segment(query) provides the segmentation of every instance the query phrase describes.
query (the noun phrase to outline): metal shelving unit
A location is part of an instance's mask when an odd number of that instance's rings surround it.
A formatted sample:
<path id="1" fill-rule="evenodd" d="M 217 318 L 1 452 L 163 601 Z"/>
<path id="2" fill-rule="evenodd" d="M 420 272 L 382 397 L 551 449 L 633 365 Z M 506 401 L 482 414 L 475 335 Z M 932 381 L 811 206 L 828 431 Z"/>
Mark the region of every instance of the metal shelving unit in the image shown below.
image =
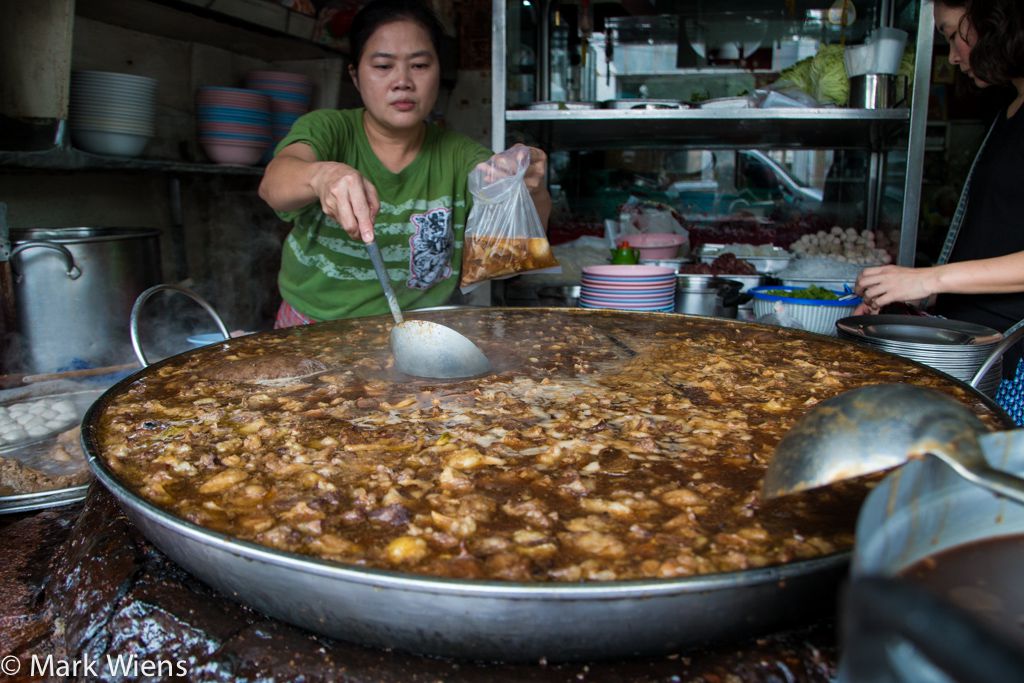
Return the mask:
<path id="1" fill-rule="evenodd" d="M 56 148 L 39 151 L 0 151 L 0 167 L 24 169 L 63 171 L 134 171 L 166 173 L 232 175 L 262 175 L 264 166 L 254 166 L 226 165 L 202 162 L 188 162 L 143 158 L 131 158 L 94 154 L 71 148 Z"/>
<path id="2" fill-rule="evenodd" d="M 316 40 L 316 19 L 289 9 L 272 0 L 48 0 L 31 9 L 12 4 L 0 10 L 0 26 L 6 22 L 6 29 L 0 29 L 8 44 L 0 52 L 8 58 L 8 68 L 0 70 L 7 78 L 6 98 L 0 109 L 5 135 L 0 135 L 0 168 L 30 170 L 97 171 L 119 170 L 178 173 L 259 174 L 263 168 L 223 165 L 171 158 L 129 158 L 91 154 L 71 147 L 68 122 L 75 22 L 81 19 L 120 28 L 146 36 L 157 36 L 184 43 L 208 45 L 240 57 L 270 62 L 325 64 L 340 74 L 348 52 L 348 45 L 324 45 Z M 172 88 L 179 81 L 169 78 Z"/>
<path id="3" fill-rule="evenodd" d="M 540 111 L 508 109 L 506 87 L 508 28 L 506 0 L 492 0 L 492 147 L 496 150 L 507 148 L 510 128 L 568 150 L 684 147 L 705 149 L 752 148 L 862 149 L 869 152 L 867 214 L 868 227 L 876 226 L 882 199 L 886 152 L 896 149 L 907 151 L 898 263 L 912 265 L 916 246 L 934 26 L 932 0 L 911 0 L 919 3 L 915 41 L 916 49 L 915 76 L 910 108 L 873 110 L 836 108 L 780 109 L 591 110 L 552 110 Z M 880 0 L 878 13 L 884 25 L 892 25 L 894 15 L 907 4 L 896 5 L 892 0 Z"/>
<path id="4" fill-rule="evenodd" d="M 314 59 L 348 53 L 347 44 L 338 48 L 314 42 L 316 18 L 289 9 L 275 2 L 262 0 L 76 0 L 75 11 L 80 16 L 117 25 L 144 33 L 216 46 L 230 45 L 233 51 L 273 61 L 286 54 L 288 59 Z"/>
<path id="5" fill-rule="evenodd" d="M 505 121 L 527 129 L 537 138 L 555 140 L 561 149 L 588 149 L 598 140 L 603 148 L 655 148 L 673 144 L 684 144 L 708 149 L 765 146 L 773 147 L 856 148 L 881 144 L 906 128 L 910 115 L 906 109 L 862 110 L 830 108 L 790 109 L 588 110 L 543 111 L 511 110 L 506 112 Z"/>

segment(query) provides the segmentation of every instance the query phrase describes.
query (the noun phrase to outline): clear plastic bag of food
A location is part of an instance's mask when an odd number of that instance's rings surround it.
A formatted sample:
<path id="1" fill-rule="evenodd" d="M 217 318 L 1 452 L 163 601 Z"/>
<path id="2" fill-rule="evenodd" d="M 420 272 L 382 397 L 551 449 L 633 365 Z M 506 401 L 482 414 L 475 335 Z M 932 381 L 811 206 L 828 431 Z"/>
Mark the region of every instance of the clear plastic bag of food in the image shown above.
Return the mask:
<path id="1" fill-rule="evenodd" d="M 558 268 L 558 263 L 552 252 L 542 223 L 524 180 L 529 163 L 529 148 L 522 145 L 516 145 L 475 168 L 469 175 L 468 187 L 474 198 L 474 203 L 467 220 L 465 233 L 460 286 L 465 293 L 486 280 L 506 278 L 524 272 Z"/>

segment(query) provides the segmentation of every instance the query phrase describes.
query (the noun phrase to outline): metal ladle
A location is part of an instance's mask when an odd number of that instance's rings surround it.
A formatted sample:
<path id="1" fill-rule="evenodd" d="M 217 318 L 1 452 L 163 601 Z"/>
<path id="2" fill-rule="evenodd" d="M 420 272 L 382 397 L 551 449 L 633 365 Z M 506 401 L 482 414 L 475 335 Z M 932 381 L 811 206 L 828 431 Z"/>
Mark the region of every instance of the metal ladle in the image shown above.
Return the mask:
<path id="1" fill-rule="evenodd" d="M 1020 503 L 1024 503 L 1024 479 L 992 468 L 983 456 L 978 437 L 988 431 L 985 425 L 961 403 L 938 391 L 905 384 L 884 384 L 855 389 L 818 403 L 791 428 L 778 444 L 765 476 L 762 491 L 763 498 L 772 498 L 895 467 L 910 459 L 931 454 L 968 481 Z"/>
<path id="2" fill-rule="evenodd" d="M 446 326 L 424 320 L 404 320 L 393 289 L 381 257 L 378 245 L 374 242 L 368 242 L 366 247 L 396 324 L 391 330 L 390 342 L 396 366 L 400 371 L 413 376 L 444 379 L 471 377 L 489 372 L 491 364 L 480 348 L 465 336 Z"/>

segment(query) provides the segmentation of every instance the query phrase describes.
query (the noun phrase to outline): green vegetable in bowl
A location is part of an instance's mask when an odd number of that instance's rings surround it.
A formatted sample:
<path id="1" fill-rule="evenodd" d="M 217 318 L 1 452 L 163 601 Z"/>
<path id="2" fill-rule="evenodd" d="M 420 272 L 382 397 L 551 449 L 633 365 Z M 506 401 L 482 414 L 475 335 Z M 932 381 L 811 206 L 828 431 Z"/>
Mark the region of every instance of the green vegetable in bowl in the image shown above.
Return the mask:
<path id="1" fill-rule="evenodd" d="M 767 290 L 762 292 L 763 294 L 789 298 L 804 299 L 827 300 L 838 300 L 839 296 L 834 292 L 825 288 L 816 285 L 812 285 L 806 288 L 793 290 L 777 289 L 779 290 Z"/>

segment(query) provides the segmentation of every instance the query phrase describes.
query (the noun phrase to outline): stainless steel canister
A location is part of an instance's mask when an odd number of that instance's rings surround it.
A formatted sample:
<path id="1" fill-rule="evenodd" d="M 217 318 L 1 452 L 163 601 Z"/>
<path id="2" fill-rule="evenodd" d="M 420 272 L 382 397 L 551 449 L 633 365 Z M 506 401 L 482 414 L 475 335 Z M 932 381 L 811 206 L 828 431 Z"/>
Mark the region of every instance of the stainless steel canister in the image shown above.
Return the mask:
<path id="1" fill-rule="evenodd" d="M 737 305 L 742 283 L 712 275 L 678 274 L 677 279 L 677 289 L 675 311 L 679 313 L 717 317 L 737 318 Z"/>
<path id="2" fill-rule="evenodd" d="M 753 288 L 778 281 L 771 276 L 761 274 L 749 275 L 729 275 L 725 276 L 729 279 L 740 282 L 742 287 L 741 293 L 744 293 Z M 748 321 L 753 321 L 756 317 L 753 311 L 753 299 L 748 295 L 741 297 L 737 310 L 737 319 Z"/>
<path id="3" fill-rule="evenodd" d="M 893 108 L 905 106 L 906 99 L 907 77 L 887 74 L 865 74 L 849 78 L 850 90 L 848 106 L 852 108 L 877 109 Z"/>
<path id="4" fill-rule="evenodd" d="M 96 367 L 128 362 L 133 358 L 129 337 L 129 317 L 134 300 L 143 290 L 161 281 L 161 266 L 158 229 L 72 227 L 12 229 L 12 265 L 20 347 L 17 357 L 7 359 L 9 365 L 25 372 L 43 373 L 73 366 Z"/>
<path id="5" fill-rule="evenodd" d="M 571 285 L 569 286 L 554 286 L 542 287 L 537 290 L 537 298 L 539 306 L 556 307 L 577 307 L 581 290 L 581 285 Z"/>

